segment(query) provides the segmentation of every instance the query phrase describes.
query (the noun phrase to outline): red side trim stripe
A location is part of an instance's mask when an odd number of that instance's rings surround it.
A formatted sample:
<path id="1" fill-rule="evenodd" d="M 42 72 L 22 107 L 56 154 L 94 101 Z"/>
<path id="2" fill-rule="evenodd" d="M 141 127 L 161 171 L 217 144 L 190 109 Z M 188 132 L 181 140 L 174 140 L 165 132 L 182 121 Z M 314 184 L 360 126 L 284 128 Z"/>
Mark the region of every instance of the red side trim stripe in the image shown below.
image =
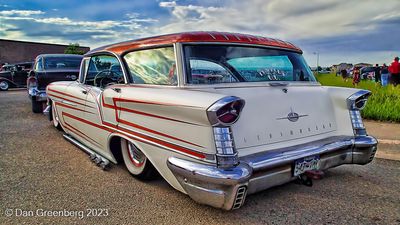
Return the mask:
<path id="1" fill-rule="evenodd" d="M 180 146 L 161 140 L 151 137 L 145 135 L 140 133 L 135 132 L 125 128 L 115 126 L 106 122 L 102 122 L 105 124 L 125 132 L 129 134 L 134 136 L 139 137 L 145 140 L 156 143 L 175 150 L 177 151 L 186 153 L 199 158 L 205 158 L 205 155 L 191 150 L 184 147 Z M 61 113 L 66 116 L 79 121 L 109 132 L 115 131 L 105 126 L 102 126 L 86 120 L 75 116 L 65 112 Z M 131 137 L 137 140 L 143 142 L 143 140 L 138 139 L 134 137 Z"/>

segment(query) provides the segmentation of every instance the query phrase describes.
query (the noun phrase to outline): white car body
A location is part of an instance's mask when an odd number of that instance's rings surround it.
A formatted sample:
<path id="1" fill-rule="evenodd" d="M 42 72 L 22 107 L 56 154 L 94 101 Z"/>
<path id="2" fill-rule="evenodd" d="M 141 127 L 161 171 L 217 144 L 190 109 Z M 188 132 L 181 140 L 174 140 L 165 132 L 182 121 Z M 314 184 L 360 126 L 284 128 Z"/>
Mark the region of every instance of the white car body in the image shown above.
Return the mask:
<path id="1" fill-rule="evenodd" d="M 244 82 L 209 84 L 188 84 L 187 79 L 183 46 L 188 42 L 192 45 L 208 43 L 217 45 L 221 44 L 283 49 L 301 54 L 301 50 L 287 42 L 247 35 L 224 33 L 199 32 L 170 35 L 117 44 L 94 50 L 86 54 L 81 67 L 80 80 L 73 82 L 55 82 L 47 87 L 50 105 L 55 106 L 53 119 L 60 124 L 66 134 L 66 138 L 91 154 L 93 159 L 105 167 L 109 162 L 116 163 L 121 162 L 118 155 L 123 151 L 129 152 L 128 148 L 119 146 L 122 140 L 135 146 L 155 168 L 172 187 L 188 195 L 197 202 L 228 210 L 239 208 L 244 202 L 245 196 L 298 178 L 293 173 L 295 161 L 312 156 L 317 156 L 318 169 L 322 170 L 343 164 L 366 164 L 372 160 L 376 151 L 377 141 L 372 137 L 367 135 L 363 127 L 359 112 L 370 93 L 362 90 L 321 86 L 318 82 Z M 173 47 L 175 58 L 172 73 L 176 73 L 176 85 L 135 84 L 129 81 L 130 68 L 124 59 L 127 52 L 153 48 L 168 45 Z M 86 84 L 85 78 L 90 71 L 88 64 L 91 58 L 105 54 L 118 59 L 123 77 L 118 84 L 101 87 Z M 239 114 L 233 123 L 220 123 L 216 117 L 214 112 L 227 104 L 232 104 L 226 113 Z M 140 161 L 135 161 L 139 168 L 128 169 L 136 175 L 143 171 L 144 164 Z M 99 78 L 95 75 L 93 83 Z M 239 107 L 233 110 L 234 104 Z"/>

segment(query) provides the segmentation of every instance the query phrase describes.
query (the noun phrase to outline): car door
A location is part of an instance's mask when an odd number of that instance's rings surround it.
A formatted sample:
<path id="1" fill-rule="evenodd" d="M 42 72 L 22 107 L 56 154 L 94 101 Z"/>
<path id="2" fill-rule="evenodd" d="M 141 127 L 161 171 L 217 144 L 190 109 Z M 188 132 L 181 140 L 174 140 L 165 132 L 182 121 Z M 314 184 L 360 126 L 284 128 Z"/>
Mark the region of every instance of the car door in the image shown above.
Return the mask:
<path id="1" fill-rule="evenodd" d="M 86 92 L 86 102 L 82 120 L 80 124 L 85 125 L 81 127 L 87 139 L 86 142 L 90 147 L 105 156 L 111 156 L 107 149 L 109 135 L 115 130 L 118 124 L 117 118 L 118 113 L 113 100 L 120 97 L 120 89 L 111 86 L 113 85 L 125 83 L 126 79 L 121 69 L 117 71 L 113 68 L 122 66 L 119 61 L 115 56 L 104 54 L 102 55 L 96 55 L 87 60 L 86 73 L 84 80 L 80 87 Z"/>
<path id="2" fill-rule="evenodd" d="M 28 73 L 20 66 L 18 64 L 13 72 L 12 71 L 13 82 L 20 86 L 25 86 L 26 84 L 27 77 Z"/>

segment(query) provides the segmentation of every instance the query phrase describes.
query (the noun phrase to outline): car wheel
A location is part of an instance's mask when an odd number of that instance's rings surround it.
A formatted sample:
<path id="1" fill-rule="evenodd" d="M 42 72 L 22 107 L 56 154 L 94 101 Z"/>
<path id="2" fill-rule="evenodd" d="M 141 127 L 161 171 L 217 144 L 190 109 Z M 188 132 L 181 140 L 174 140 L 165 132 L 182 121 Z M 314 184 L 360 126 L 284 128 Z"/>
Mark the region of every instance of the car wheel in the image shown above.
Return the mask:
<path id="1" fill-rule="evenodd" d="M 53 101 L 51 107 L 51 111 L 53 126 L 59 130 L 62 130 L 62 128 L 60 124 L 58 115 L 55 107 L 55 103 Z"/>
<path id="2" fill-rule="evenodd" d="M 39 101 L 32 100 L 32 109 L 33 113 L 42 113 L 43 111 L 43 103 L 41 102 L 37 102 Z"/>
<path id="3" fill-rule="evenodd" d="M 0 90 L 3 91 L 7 91 L 9 88 L 9 83 L 6 81 L 1 81 L 0 84 Z"/>
<path id="4" fill-rule="evenodd" d="M 121 140 L 121 148 L 124 162 L 127 169 L 133 176 L 139 179 L 144 180 L 151 180 L 157 177 L 157 171 L 141 150 L 137 148 L 134 144 L 126 140 L 122 139 Z"/>

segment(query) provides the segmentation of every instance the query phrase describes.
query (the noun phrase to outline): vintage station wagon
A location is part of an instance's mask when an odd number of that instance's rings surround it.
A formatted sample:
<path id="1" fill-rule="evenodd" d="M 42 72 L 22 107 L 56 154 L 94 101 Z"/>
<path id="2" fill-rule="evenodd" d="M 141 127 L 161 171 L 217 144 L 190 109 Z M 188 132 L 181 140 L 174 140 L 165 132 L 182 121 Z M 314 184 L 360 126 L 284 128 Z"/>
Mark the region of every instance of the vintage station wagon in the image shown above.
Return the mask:
<path id="1" fill-rule="evenodd" d="M 52 83 L 47 88 L 50 105 L 46 109 L 55 126 L 65 131 L 64 137 L 88 153 L 93 161 L 105 169 L 110 163 L 124 163 L 131 174 L 140 179 L 151 179 L 157 172 L 174 188 L 188 195 L 197 202 L 228 210 L 236 209 L 242 206 L 247 195 L 300 178 L 304 179 L 310 171 L 319 171 L 345 164 L 366 164 L 372 161 L 376 152 L 377 140 L 366 133 L 360 113 L 371 93 L 364 90 L 321 86 L 316 80 L 302 56 L 302 51 L 291 43 L 269 38 L 243 34 L 212 32 L 189 32 L 152 37 L 115 44 L 92 50 L 83 57 L 78 81 Z"/>

